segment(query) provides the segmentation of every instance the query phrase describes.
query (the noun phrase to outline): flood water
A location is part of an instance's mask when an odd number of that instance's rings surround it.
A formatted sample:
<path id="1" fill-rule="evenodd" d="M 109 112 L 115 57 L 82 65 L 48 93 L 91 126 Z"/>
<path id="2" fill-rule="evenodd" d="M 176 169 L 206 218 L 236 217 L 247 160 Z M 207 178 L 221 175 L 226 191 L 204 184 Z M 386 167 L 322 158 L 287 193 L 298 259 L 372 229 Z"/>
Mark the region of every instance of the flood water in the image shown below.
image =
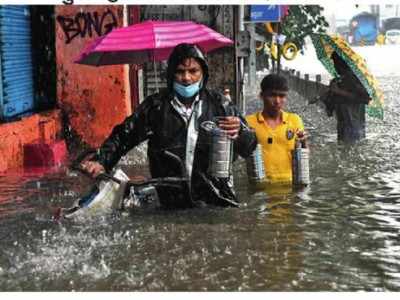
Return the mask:
<path id="1" fill-rule="evenodd" d="M 4 174 L 0 179 L 0 291 L 290 291 L 400 291 L 400 175 L 398 125 L 400 109 L 398 103 L 399 78 L 379 78 L 386 97 L 385 121 L 368 119 L 367 139 L 354 146 L 337 145 L 334 118 L 328 119 L 321 107 L 308 105 L 293 93 L 288 107 L 301 115 L 311 135 L 311 187 L 302 191 L 293 191 L 283 187 L 254 192 L 248 185 L 243 160 L 235 164 L 236 189 L 243 206 L 239 208 L 201 208 L 177 211 L 157 211 L 119 216 L 109 214 L 55 224 L 50 217 L 53 210 L 59 206 L 67 207 L 93 183 L 80 175 L 62 169 L 35 180 L 34 174 Z M 147 174 L 146 168 L 122 166 L 132 174 Z M 254 111 L 254 102 L 249 109 Z"/>

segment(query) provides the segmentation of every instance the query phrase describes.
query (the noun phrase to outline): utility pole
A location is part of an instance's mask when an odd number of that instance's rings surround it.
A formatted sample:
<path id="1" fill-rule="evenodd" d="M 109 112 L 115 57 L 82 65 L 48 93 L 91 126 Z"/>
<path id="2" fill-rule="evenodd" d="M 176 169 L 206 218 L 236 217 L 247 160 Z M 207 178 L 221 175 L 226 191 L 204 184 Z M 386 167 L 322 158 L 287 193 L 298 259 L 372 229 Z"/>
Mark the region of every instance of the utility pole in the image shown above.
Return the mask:
<path id="1" fill-rule="evenodd" d="M 277 24 L 277 74 L 280 74 L 281 68 L 281 50 L 282 46 L 280 41 L 281 29 L 281 25 L 279 21 Z"/>
<path id="2" fill-rule="evenodd" d="M 236 11 L 236 19 L 235 17 L 236 23 L 235 29 L 236 45 L 236 76 L 236 104 L 239 110 L 243 114 L 245 114 L 245 99 L 244 94 L 245 96 L 244 73 L 244 58 L 242 55 L 238 55 L 239 49 L 238 51 L 239 42 L 238 42 L 240 35 L 244 33 L 245 29 L 244 22 L 244 5 L 239 5 Z"/>
<path id="3" fill-rule="evenodd" d="M 248 23 L 247 25 L 246 23 L 247 30 L 250 34 L 250 36 L 249 47 L 250 51 L 248 59 L 248 85 L 251 89 L 255 88 L 256 84 L 256 59 L 255 40 L 256 42 L 255 35 L 255 24 L 253 23 Z"/>

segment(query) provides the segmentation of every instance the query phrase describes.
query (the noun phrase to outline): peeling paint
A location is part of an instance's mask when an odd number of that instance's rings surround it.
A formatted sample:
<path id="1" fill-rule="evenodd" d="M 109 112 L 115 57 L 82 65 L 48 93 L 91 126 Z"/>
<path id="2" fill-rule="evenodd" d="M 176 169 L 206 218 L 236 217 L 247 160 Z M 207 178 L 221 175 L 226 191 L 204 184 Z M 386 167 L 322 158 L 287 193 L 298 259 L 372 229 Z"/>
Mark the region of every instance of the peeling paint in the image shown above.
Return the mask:
<path id="1" fill-rule="evenodd" d="M 109 31 L 111 27 L 122 26 L 123 22 L 123 6 L 118 5 L 104 6 L 82 5 L 76 5 L 72 6 L 56 6 L 56 20 L 72 20 L 73 24 L 56 22 L 57 86 L 58 103 L 64 114 L 74 138 L 79 141 L 68 140 L 70 143 L 86 145 L 93 147 L 99 146 L 109 134 L 114 126 L 122 121 L 130 111 L 129 86 L 123 84 L 126 71 L 122 65 L 97 67 L 81 65 L 73 63 L 80 53 L 92 39 Z M 102 21 L 100 16 L 106 16 Z M 109 104 L 113 103 L 114 110 Z M 90 23 L 92 19 L 95 23 Z"/>

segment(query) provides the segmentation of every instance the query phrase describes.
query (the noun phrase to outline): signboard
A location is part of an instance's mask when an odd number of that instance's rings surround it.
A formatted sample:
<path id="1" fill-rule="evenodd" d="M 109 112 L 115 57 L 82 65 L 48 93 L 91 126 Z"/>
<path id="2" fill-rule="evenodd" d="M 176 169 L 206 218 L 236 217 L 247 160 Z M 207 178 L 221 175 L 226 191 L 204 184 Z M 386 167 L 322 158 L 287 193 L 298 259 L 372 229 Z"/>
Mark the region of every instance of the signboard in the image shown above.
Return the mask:
<path id="1" fill-rule="evenodd" d="M 279 22 L 281 18 L 281 9 L 280 5 L 251 5 L 250 8 L 250 21 L 253 22 Z"/>

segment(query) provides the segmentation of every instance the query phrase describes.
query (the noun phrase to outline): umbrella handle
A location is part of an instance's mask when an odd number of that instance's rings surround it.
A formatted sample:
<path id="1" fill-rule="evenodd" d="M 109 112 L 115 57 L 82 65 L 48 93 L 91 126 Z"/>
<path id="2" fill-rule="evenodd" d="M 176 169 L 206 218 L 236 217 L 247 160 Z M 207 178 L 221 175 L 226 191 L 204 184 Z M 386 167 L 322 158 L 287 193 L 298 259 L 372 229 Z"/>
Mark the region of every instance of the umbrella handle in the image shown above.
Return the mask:
<path id="1" fill-rule="evenodd" d="M 157 74 L 157 70 L 155 58 L 153 56 L 153 62 L 154 74 L 156 89 L 157 94 L 159 91 L 158 83 Z"/>

